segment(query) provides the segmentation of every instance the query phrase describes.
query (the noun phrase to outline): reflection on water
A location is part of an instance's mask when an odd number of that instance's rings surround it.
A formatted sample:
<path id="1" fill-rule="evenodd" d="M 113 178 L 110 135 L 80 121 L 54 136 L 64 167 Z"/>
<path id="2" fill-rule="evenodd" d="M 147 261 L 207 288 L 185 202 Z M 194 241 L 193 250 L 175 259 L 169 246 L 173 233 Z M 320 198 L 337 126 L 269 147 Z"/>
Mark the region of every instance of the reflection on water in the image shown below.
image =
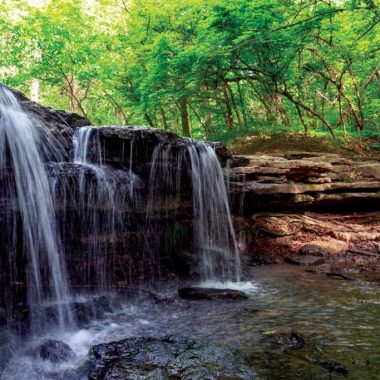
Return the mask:
<path id="1" fill-rule="evenodd" d="M 203 339 L 218 343 L 227 344 L 246 353 L 252 366 L 258 371 L 263 379 L 329 379 L 329 372 L 317 363 L 326 360 L 342 363 L 349 370 L 348 379 L 380 379 L 380 287 L 330 279 L 320 275 L 308 274 L 301 269 L 288 266 L 273 266 L 252 269 L 250 275 L 253 280 L 247 288 L 248 300 L 235 302 L 205 301 L 187 301 L 178 299 L 174 290 L 167 292 L 160 302 L 148 296 L 138 302 L 118 307 L 102 321 L 97 321 L 81 330 L 53 337 L 67 342 L 78 355 L 76 362 L 55 367 L 16 354 L 4 372 L 3 379 L 80 379 L 79 372 L 72 372 L 72 378 L 67 375 L 68 371 L 77 368 L 87 359 L 90 345 L 135 336 L 161 336 L 171 334 Z M 275 338 L 280 333 L 288 333 L 296 332 L 306 338 L 306 346 L 298 350 L 292 350 L 278 343 Z M 339 378 L 337 374 L 332 373 L 330 378 Z M 87 372 L 83 369 L 84 379 Z"/>

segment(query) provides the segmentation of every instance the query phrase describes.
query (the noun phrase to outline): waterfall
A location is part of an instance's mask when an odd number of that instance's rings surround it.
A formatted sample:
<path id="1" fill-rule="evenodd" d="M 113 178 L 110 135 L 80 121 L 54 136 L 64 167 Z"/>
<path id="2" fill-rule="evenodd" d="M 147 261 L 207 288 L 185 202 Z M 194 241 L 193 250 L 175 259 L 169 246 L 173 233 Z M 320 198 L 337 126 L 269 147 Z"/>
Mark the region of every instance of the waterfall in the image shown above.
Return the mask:
<path id="1" fill-rule="evenodd" d="M 195 254 L 198 258 L 198 270 L 202 280 L 239 281 L 241 274 L 240 262 L 235 234 L 232 223 L 226 186 L 222 169 L 217 156 L 212 146 L 206 143 L 194 141 L 190 139 L 182 139 L 178 147 L 160 138 L 152 152 L 148 184 L 145 194 L 147 198 L 145 204 L 145 223 L 140 229 L 144 236 L 144 248 L 140 254 L 147 271 L 152 264 L 160 272 L 159 250 L 169 251 L 171 247 L 161 240 L 158 230 L 163 230 L 165 235 L 175 240 L 178 234 L 172 224 L 176 217 L 176 205 L 181 204 L 181 191 L 184 181 L 190 182 L 192 190 L 192 205 L 194 220 L 193 237 Z M 112 242 L 104 244 L 104 237 L 116 239 L 117 235 L 123 235 L 123 229 L 128 229 L 128 223 L 122 211 L 126 203 L 130 205 L 129 211 L 136 207 L 133 190 L 138 178 L 132 171 L 133 139 L 130 140 L 128 169 L 118 170 L 105 165 L 98 129 L 94 127 L 83 127 L 75 131 L 73 140 L 74 152 L 74 162 L 94 174 L 91 181 L 84 171 L 80 172 L 79 191 L 82 230 L 87 228 L 87 234 L 92 237 L 92 242 L 87 250 L 87 259 L 92 265 L 98 283 L 107 284 L 106 273 L 111 273 L 112 269 L 107 271 L 105 261 L 109 261 L 108 256 L 112 255 Z M 156 213 L 165 210 L 165 216 Z M 126 251 L 129 244 L 124 241 Z M 124 143 L 121 153 L 124 157 Z"/>
<path id="2" fill-rule="evenodd" d="M 198 255 L 199 269 L 198 271 L 203 281 L 239 281 L 241 277 L 241 266 L 235 233 L 232 223 L 226 186 L 221 165 L 215 152 L 211 145 L 203 142 L 196 142 L 190 139 L 184 139 L 183 149 L 175 149 L 164 141 L 157 144 L 153 152 L 150 173 L 146 217 L 149 229 L 154 211 L 154 204 L 165 204 L 168 211 L 170 203 L 174 198 L 176 203 L 181 203 L 181 184 L 183 180 L 183 170 L 187 171 L 187 180 L 191 182 L 192 192 L 192 204 L 194 221 L 193 238 L 195 254 Z"/>
<path id="3" fill-rule="evenodd" d="M 113 275 L 116 269 L 114 263 L 116 248 L 122 246 L 124 251 L 128 251 L 128 242 L 119 238 L 127 232 L 129 223 L 128 214 L 132 203 L 138 203 L 138 198 L 134 193 L 134 187 L 138 186 L 140 179 L 133 173 L 131 164 L 129 169 L 118 170 L 103 164 L 102 150 L 97 127 L 82 127 L 75 131 L 73 137 L 74 156 L 72 161 L 79 166 L 78 179 L 78 198 L 74 199 L 74 205 L 79 206 L 80 226 L 82 235 L 87 238 L 83 251 L 87 264 L 87 271 L 84 275 L 83 280 L 88 283 L 96 283 L 97 289 L 99 290 L 111 285 Z M 124 278 L 129 280 L 129 268 L 118 268 L 119 271 L 125 271 Z"/>
<path id="4" fill-rule="evenodd" d="M 200 269 L 201 279 L 205 281 L 209 280 L 232 281 L 239 281 L 241 276 L 241 267 L 235 232 L 232 223 L 226 186 L 222 169 L 215 151 L 209 144 L 202 142 L 194 142 L 189 140 L 186 146 L 190 164 L 189 168 L 191 177 L 194 218 L 194 246 L 200 257 Z"/>
<path id="5" fill-rule="evenodd" d="M 23 111 L 15 96 L 5 87 L 0 85 L 0 168 L 2 176 L 8 190 L 13 189 L 17 198 L 17 209 L 10 210 L 14 215 L 18 211 L 22 222 L 25 248 L 27 253 L 28 263 L 27 276 L 28 298 L 32 325 L 34 329 L 43 329 L 45 321 L 43 310 L 46 306 L 56 308 L 60 328 L 64 328 L 73 323 L 69 305 L 70 295 L 62 246 L 57 231 L 56 219 L 52 196 L 47 173 L 44 163 L 42 150 L 41 143 L 50 139 L 43 134 L 47 132 L 30 119 Z M 15 248 L 9 254 L 9 262 L 18 261 Z M 50 147 L 53 155 L 54 147 Z"/>

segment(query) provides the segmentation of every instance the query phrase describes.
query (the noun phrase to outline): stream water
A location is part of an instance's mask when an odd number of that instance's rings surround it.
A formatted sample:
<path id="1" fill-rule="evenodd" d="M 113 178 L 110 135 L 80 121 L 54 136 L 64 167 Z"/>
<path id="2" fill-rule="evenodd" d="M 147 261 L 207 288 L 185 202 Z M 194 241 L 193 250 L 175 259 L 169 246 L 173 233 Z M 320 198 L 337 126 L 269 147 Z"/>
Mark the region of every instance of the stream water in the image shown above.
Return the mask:
<path id="1" fill-rule="evenodd" d="M 126 337 L 145 336 L 159 337 L 170 334 L 191 337 L 227 345 L 246 354 L 250 363 L 263 379 L 327 379 L 341 378 L 338 374 L 330 373 L 318 363 L 324 361 L 337 361 L 348 369 L 348 379 L 373 380 L 380 378 L 379 320 L 380 316 L 380 288 L 362 284 L 330 279 L 322 275 L 310 274 L 292 266 L 268 266 L 250 269 L 249 273 L 253 282 L 235 283 L 234 287 L 244 290 L 249 296 L 248 300 L 235 302 L 180 300 L 177 295 L 177 283 L 158 284 L 148 290 L 158 295 L 158 299 L 143 292 L 133 301 L 119 300 L 112 311 L 101 320 L 94 321 L 82 328 L 63 334 L 50 334 L 47 338 L 59 339 L 69 344 L 78 356 L 74 362 L 57 365 L 36 359 L 24 354 L 42 339 L 32 342 L 14 355 L 4 372 L 2 379 L 12 380 L 63 379 L 85 379 L 88 368 L 85 364 L 90 347 L 97 343 L 119 340 Z M 288 349 L 278 337 L 295 332 L 307 340 L 305 346 L 299 349 Z"/>

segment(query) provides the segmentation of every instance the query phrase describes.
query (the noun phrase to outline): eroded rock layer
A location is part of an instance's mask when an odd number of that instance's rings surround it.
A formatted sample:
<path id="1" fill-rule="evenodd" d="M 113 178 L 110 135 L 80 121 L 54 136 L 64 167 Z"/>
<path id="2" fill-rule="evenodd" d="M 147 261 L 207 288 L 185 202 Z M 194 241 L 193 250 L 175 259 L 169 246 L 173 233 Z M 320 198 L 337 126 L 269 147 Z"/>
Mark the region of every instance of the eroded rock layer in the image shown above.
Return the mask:
<path id="1" fill-rule="evenodd" d="M 292 211 L 297 210 L 337 211 L 341 210 L 366 209 L 371 210 L 380 209 L 380 163 L 376 161 L 356 161 L 333 154 L 306 152 L 290 152 L 286 154 L 260 154 L 236 158 L 236 166 L 230 170 L 231 188 L 233 194 L 245 197 L 244 208 L 247 212 L 282 210 Z"/>

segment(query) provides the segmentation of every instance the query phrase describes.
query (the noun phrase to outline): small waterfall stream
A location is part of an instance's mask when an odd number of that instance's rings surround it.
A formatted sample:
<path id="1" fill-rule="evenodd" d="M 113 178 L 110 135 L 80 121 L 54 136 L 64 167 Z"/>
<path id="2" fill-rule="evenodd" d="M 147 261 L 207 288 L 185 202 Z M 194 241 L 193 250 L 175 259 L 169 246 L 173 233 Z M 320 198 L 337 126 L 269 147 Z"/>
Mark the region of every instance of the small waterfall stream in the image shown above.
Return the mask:
<path id="1" fill-rule="evenodd" d="M 221 166 L 213 148 L 206 143 L 190 141 L 187 146 L 190 163 L 194 217 L 194 240 L 196 249 L 201 258 L 200 274 L 203 281 L 241 281 L 241 267 L 235 232 L 232 223 L 226 187 Z"/>
<path id="2" fill-rule="evenodd" d="M 73 321 L 69 305 L 70 295 L 63 250 L 57 230 L 55 211 L 47 173 L 43 160 L 40 143 L 42 143 L 44 130 L 32 121 L 22 110 L 15 96 L 6 88 L 0 85 L 0 169 L 4 174 L 9 189 L 14 189 L 17 197 L 17 209 L 11 210 L 14 217 L 18 210 L 21 216 L 24 240 L 30 268 L 27 275 L 28 287 L 28 296 L 34 330 L 43 329 L 45 322 L 43 308 L 50 304 L 58 311 L 59 325 L 62 329 L 72 325 Z M 16 261 L 17 250 L 9 252 L 9 261 Z M 8 232 L 12 237 L 12 230 Z"/>
<path id="3" fill-rule="evenodd" d="M 162 194 L 168 194 L 164 199 L 167 204 L 173 196 L 180 202 L 181 186 L 183 179 L 183 169 L 186 170 L 192 189 L 192 201 L 194 221 L 194 235 L 193 239 L 195 252 L 199 257 L 199 272 L 202 281 L 216 281 L 225 283 L 229 281 L 238 282 L 241 278 L 241 267 L 236 238 L 231 218 L 226 186 L 221 165 L 213 148 L 209 144 L 202 142 L 196 142 L 190 139 L 185 139 L 185 145 L 184 150 L 174 151 L 171 145 L 163 143 L 158 144 L 153 152 L 149 183 L 149 193 L 147 211 L 147 221 L 151 217 L 158 197 L 162 198 Z"/>
<path id="4" fill-rule="evenodd" d="M 164 141 L 159 142 L 153 150 L 147 188 L 146 225 L 141 227 L 145 233 L 145 240 L 148 253 L 147 261 L 154 261 L 156 244 L 154 234 L 155 207 L 164 205 L 166 212 L 166 219 L 175 217 L 175 209 L 170 211 L 170 202 L 181 203 L 181 189 L 185 171 L 188 180 L 191 184 L 194 221 L 194 249 L 199 258 L 199 273 L 202 281 L 239 281 L 241 276 L 240 262 L 235 235 L 231 219 L 226 187 L 222 169 L 215 151 L 209 144 L 188 139 L 183 139 L 183 149 L 174 149 L 172 145 Z M 116 236 L 117 226 L 127 228 L 128 224 L 119 212 L 126 201 L 119 196 L 126 193 L 133 207 L 135 200 L 133 196 L 134 183 L 139 179 L 132 170 L 133 139 L 130 144 L 129 167 L 119 171 L 103 164 L 103 154 L 97 128 L 93 127 L 83 127 L 75 131 L 73 140 L 74 152 L 74 162 L 92 171 L 95 177 L 93 189 L 86 188 L 85 176 L 81 173 L 80 188 L 80 197 L 82 206 L 90 202 L 92 210 L 96 209 L 95 205 L 108 205 L 108 219 L 97 217 L 94 211 L 88 215 L 87 225 L 92 226 L 93 245 L 91 257 L 95 260 L 99 260 L 100 244 L 96 244 L 104 235 Z M 125 188 L 120 186 L 120 179 L 124 177 L 130 185 Z M 96 270 L 100 279 L 105 267 L 99 264 Z M 150 230 L 152 237 L 147 237 Z"/>
<path id="5" fill-rule="evenodd" d="M 84 236 L 88 237 L 87 249 L 83 252 L 89 265 L 86 282 L 90 282 L 90 278 L 95 278 L 97 289 L 99 290 L 111 285 L 114 268 L 114 259 L 116 247 L 121 244 L 126 252 L 128 249 L 128 241 L 118 242 L 119 237 L 128 229 L 129 223 L 126 207 L 138 202 L 138 198 L 133 196 L 133 189 L 140 181 L 139 177 L 133 173 L 132 168 L 119 170 L 103 164 L 102 151 L 97 129 L 93 127 L 84 127 L 76 130 L 73 135 L 74 163 L 79 166 L 79 192 L 77 201 L 80 208 L 80 227 Z M 120 268 L 127 273 L 124 277 L 128 278 L 128 268 Z"/>

